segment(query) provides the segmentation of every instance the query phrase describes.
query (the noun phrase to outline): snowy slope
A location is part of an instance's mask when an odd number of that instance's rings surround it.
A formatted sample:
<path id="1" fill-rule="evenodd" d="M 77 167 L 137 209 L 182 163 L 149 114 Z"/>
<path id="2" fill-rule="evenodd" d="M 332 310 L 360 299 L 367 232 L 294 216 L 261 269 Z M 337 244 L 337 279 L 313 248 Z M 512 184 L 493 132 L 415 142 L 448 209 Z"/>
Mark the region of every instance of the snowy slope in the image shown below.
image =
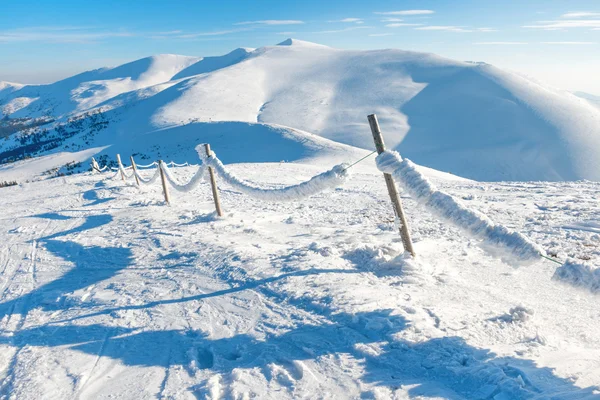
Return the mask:
<path id="1" fill-rule="evenodd" d="M 30 100 L 28 106 L 11 113 L 3 107 L 0 111 L 4 114 L 14 118 L 37 117 L 50 114 L 54 117 L 60 117 L 64 115 L 89 109 L 104 101 L 123 93 L 155 85 L 169 80 L 180 71 L 194 63 L 200 58 L 168 54 L 163 54 L 142 59 L 113 68 L 104 68 L 79 74 L 49 85 L 26 85 L 17 90 L 12 90 L 7 94 L 0 90 L 0 101 L 7 104 L 17 98 Z"/>
<path id="2" fill-rule="evenodd" d="M 365 399 L 597 399 L 600 395 L 600 326 L 598 295 L 550 280 L 557 265 L 546 260 L 519 270 L 487 255 L 478 244 L 421 209 L 409 198 L 404 199 L 418 258 L 412 261 L 403 258 L 383 178 L 364 166 L 354 168 L 352 177 L 343 187 L 294 203 L 272 203 L 254 200 L 220 183 L 225 218 L 215 219 L 209 185 L 204 183 L 190 193 L 172 193 L 172 206 L 164 206 L 159 184 L 139 189 L 109 176 L 83 174 L 0 189 L 0 207 L 3 211 L 0 236 L 0 396 L 9 399 L 65 398 L 276 399 L 306 398 Z M 598 234 L 576 221 L 599 221 L 597 198 L 600 186 L 594 182 L 489 184 L 433 178 L 438 186 L 500 223 L 517 229 L 562 259 L 568 256 L 600 264 Z M 278 186 L 298 183 L 323 170 L 309 165 L 257 163 L 231 166 L 235 173 L 251 181 Z M 172 170 L 183 181 L 189 179 L 195 167 Z"/>
<path id="3" fill-rule="evenodd" d="M 102 134 L 102 142 L 77 136 L 68 142 L 71 149 L 116 144 L 127 136 L 135 136 L 200 122 L 238 122 L 275 124 L 312 133 L 334 141 L 366 149 L 373 147 L 366 116 L 377 112 L 388 145 L 421 165 L 478 180 L 600 180 L 600 110 L 577 97 L 483 63 L 469 63 L 450 60 L 430 54 L 394 50 L 350 51 L 289 39 L 278 45 L 255 49 L 238 49 L 224 56 L 200 58 L 166 55 L 144 59 L 112 69 L 87 72 L 52 85 L 30 86 L 0 94 L 0 103 L 11 118 L 49 114 L 58 119 L 54 124 L 67 124 L 69 117 L 99 107 L 108 125 Z M 21 146 L 16 138 L 0 144 L 0 153 Z M 178 143 L 185 148 L 198 143 Z M 210 126 L 196 125 L 198 129 Z"/>

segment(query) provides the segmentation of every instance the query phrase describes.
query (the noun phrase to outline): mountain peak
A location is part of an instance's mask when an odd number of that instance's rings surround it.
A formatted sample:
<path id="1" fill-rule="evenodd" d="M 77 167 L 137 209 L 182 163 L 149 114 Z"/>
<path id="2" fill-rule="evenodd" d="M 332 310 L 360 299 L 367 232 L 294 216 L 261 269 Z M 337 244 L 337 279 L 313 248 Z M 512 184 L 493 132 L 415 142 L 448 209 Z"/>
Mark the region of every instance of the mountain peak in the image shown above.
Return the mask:
<path id="1" fill-rule="evenodd" d="M 327 46 L 316 43 L 290 38 L 287 39 L 277 44 L 277 46 L 304 46 L 323 47 L 329 47 Z"/>

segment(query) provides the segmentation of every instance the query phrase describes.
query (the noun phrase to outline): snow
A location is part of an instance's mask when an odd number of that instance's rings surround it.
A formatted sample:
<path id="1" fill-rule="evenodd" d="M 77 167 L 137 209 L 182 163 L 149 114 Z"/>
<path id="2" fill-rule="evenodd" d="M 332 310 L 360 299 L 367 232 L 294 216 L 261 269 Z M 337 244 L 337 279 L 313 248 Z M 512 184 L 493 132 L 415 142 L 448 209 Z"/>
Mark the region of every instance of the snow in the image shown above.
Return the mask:
<path id="1" fill-rule="evenodd" d="M 422 210 L 412 198 L 403 198 L 418 258 L 405 258 L 383 179 L 370 162 L 353 167 L 353 174 L 342 187 L 295 202 L 266 202 L 229 189 L 225 182 L 219 183 L 224 217 L 215 219 L 210 187 L 206 181 L 190 192 L 174 197 L 169 208 L 163 205 L 160 183 L 140 187 L 107 174 L 88 173 L 1 188 L 0 205 L 4 212 L 0 232 L 0 391 L 5 398 L 263 398 L 267 399 L 318 398 L 593 399 L 600 395 L 600 324 L 597 295 L 551 280 L 557 265 L 544 260 L 520 270 L 481 251 L 478 240 L 460 236 L 455 229 Z M 598 183 L 486 183 L 444 178 L 443 173 L 427 177 L 455 198 L 469 199 L 469 207 L 525 234 L 542 247 L 579 260 L 600 261 L 593 232 L 562 229 L 576 219 L 595 220 Z M 322 172 L 322 167 L 303 163 L 245 163 L 226 166 L 236 175 L 265 187 L 294 185 Z M 188 182 L 199 167 L 189 166 L 170 170 L 178 182 Z"/>
<path id="2" fill-rule="evenodd" d="M 173 188 L 180 192 L 189 192 L 196 188 L 202 181 L 204 177 L 207 168 L 203 165 L 199 167 L 197 171 L 193 176 L 188 182 L 184 184 L 178 183 L 177 179 L 173 176 L 167 165 L 163 162 L 159 168 L 162 168 L 169 183 Z"/>
<path id="3" fill-rule="evenodd" d="M 597 288 L 600 257 L 599 110 L 583 99 L 485 64 L 454 61 L 428 54 L 395 50 L 350 51 L 289 39 L 276 46 L 238 50 L 221 57 L 154 56 L 114 68 L 87 72 L 50 85 L 20 85 L 0 82 L 0 109 L 11 118 L 48 116 L 57 119 L 40 127 L 47 130 L 64 123 L 66 138 L 42 156 L 0 166 L 0 181 L 15 180 L 20 184 L 0 189 L 0 397 L 8 399 L 51 398 L 290 399 L 295 398 L 591 399 L 600 398 L 600 319 Z M 417 256 L 405 255 L 380 169 L 396 176 Z M 351 166 L 349 177 L 344 167 L 368 155 L 373 146 L 366 115 L 377 112 L 387 144 L 425 166 L 417 165 L 391 151 Z M 45 173 L 75 160 L 87 169 L 92 156 L 109 171 L 50 178 Z M 136 184 L 128 165 L 125 182 L 110 168 L 116 154 L 136 159 L 141 186 Z M 216 216 L 210 185 L 201 178 L 207 164 L 215 169 L 224 216 Z M 165 206 L 157 161 L 161 160 L 170 187 L 180 191 Z M 24 151 L 19 133 L 0 141 L 0 153 Z M 210 143 L 217 157 L 206 159 L 200 143 Z M 567 261 L 559 267 L 539 254 Z M 89 126 L 77 117 L 94 112 Z"/>
<path id="4" fill-rule="evenodd" d="M 278 188 L 265 188 L 256 186 L 237 177 L 225 168 L 222 162 L 218 159 L 217 155 L 213 152 L 210 157 L 206 156 L 204 145 L 198 145 L 196 150 L 204 165 L 214 168 L 217 173 L 228 185 L 245 194 L 261 200 L 270 201 L 295 201 L 315 195 L 328 189 L 340 186 L 346 181 L 349 175 L 348 164 L 339 164 L 327 171 L 314 176 L 307 181 L 294 185 Z"/>
<path id="5" fill-rule="evenodd" d="M 21 87 L 4 84 L 0 94 L 0 105 L 11 118 L 51 115 L 59 125 L 69 118 L 94 110 L 102 110 L 109 126 L 100 134 L 87 139 L 83 133 L 66 141 L 60 150 L 91 141 L 87 146 L 119 146 L 121 142 L 143 141 L 143 137 L 161 132 L 166 136 L 179 129 L 188 133 L 192 124 L 196 136 L 211 138 L 217 122 L 241 127 L 243 123 L 260 123 L 314 134 L 335 142 L 363 149 L 373 149 L 366 116 L 373 113 L 378 115 L 387 144 L 421 165 L 479 181 L 582 180 L 600 180 L 600 110 L 581 98 L 486 64 L 450 60 L 431 54 L 389 49 L 364 51 L 342 50 L 289 38 L 278 45 L 251 49 L 241 48 L 219 57 L 188 57 L 165 54 L 146 58 L 114 68 L 90 71 L 50 85 L 29 85 Z M 0 151 L 19 144 L 9 141 L 0 144 Z M 184 146 L 193 147 L 199 142 L 185 139 Z"/>
<path id="6" fill-rule="evenodd" d="M 578 287 L 594 292 L 600 291 L 600 268 L 585 262 L 569 259 L 557 269 L 553 277 L 556 280 L 573 286 Z"/>
<path id="7" fill-rule="evenodd" d="M 484 215 L 478 212 L 471 210 L 459 201 L 448 194 L 438 190 L 416 167 L 410 160 L 401 158 L 397 152 L 388 150 L 378 155 L 376 161 L 379 170 L 394 176 L 402 187 L 417 201 L 431 212 L 471 235 L 484 239 L 483 245 L 493 252 L 499 252 L 503 258 L 527 265 L 537 262 L 545 252 L 538 246 L 520 233 L 511 230 L 504 226 L 496 224 Z"/>

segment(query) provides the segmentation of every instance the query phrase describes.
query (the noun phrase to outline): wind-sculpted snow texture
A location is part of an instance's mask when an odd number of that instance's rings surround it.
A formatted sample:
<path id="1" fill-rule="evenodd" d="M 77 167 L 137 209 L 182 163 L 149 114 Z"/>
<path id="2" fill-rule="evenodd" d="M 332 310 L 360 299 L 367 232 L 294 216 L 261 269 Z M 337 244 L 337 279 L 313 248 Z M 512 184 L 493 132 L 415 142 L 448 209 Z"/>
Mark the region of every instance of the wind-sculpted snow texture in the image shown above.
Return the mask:
<path id="1" fill-rule="evenodd" d="M 569 259 L 561 266 L 556 269 L 553 279 L 595 293 L 600 293 L 600 268 L 584 262 L 571 259 Z"/>
<path id="2" fill-rule="evenodd" d="M 597 400 L 600 380 L 600 324 L 597 295 L 551 280 L 556 267 L 551 261 L 516 270 L 478 248 L 479 239 L 457 236 L 457 231 L 420 207 L 411 197 L 403 198 L 418 257 L 405 257 L 382 176 L 370 161 L 352 166 L 353 176 L 336 190 L 318 193 L 299 202 L 269 202 L 242 194 L 218 176 L 224 216 L 216 219 L 210 184 L 202 180 L 195 191 L 181 196 L 165 207 L 161 184 L 139 186 L 92 172 L 0 188 L 0 392 L 1 399 L 255 399 L 278 400 L 299 399 L 512 399 Z M 600 184 L 592 182 L 552 183 L 478 183 L 416 166 L 436 186 L 506 226 L 515 227 L 559 257 L 600 263 L 600 242 L 592 222 L 600 220 L 597 200 Z M 263 187 L 293 186 L 323 172 L 323 166 L 289 163 L 226 164 L 227 171 Z M 170 170 L 179 183 L 190 181 L 199 167 L 189 166 Z M 139 172 L 148 177 L 158 169 Z"/>
<path id="3" fill-rule="evenodd" d="M 600 110 L 581 98 L 486 64 L 450 60 L 431 54 L 392 49 L 363 51 L 343 50 L 297 40 L 287 40 L 280 45 L 238 50 L 221 57 L 192 57 L 161 55 L 140 60 L 114 68 L 87 72 L 49 85 L 0 85 L 0 119 L 7 117 L 16 123 L 23 117 L 31 127 L 0 142 L 0 160 L 27 154 L 44 155 L 59 151 L 70 153 L 75 161 L 85 161 L 90 155 L 73 153 L 92 147 L 98 149 L 93 154 L 113 157 L 117 146 L 123 154 L 140 154 L 190 160 L 194 142 L 210 142 L 226 163 L 289 160 L 326 152 L 342 144 L 365 149 L 372 149 L 366 115 L 377 113 L 388 146 L 392 149 L 402 147 L 402 154 L 422 165 L 480 181 L 581 180 L 600 180 Z M 281 130 L 279 137 L 268 131 L 269 141 L 278 151 L 269 154 L 250 133 L 261 128 L 244 129 L 243 124 L 274 124 L 289 132 L 303 131 L 329 140 L 292 145 Z M 238 125 L 222 129 L 216 122 Z M 254 151 L 244 151 L 253 145 Z"/>
<path id="4" fill-rule="evenodd" d="M 176 190 L 182 192 L 189 192 L 197 187 L 203 181 L 206 170 L 206 166 L 201 165 L 193 176 L 188 183 L 180 184 L 177 180 L 172 174 L 164 161 L 161 166 L 170 185 Z"/>
<path id="5" fill-rule="evenodd" d="M 531 264 L 540 260 L 540 256 L 545 253 L 541 248 L 519 233 L 512 231 L 505 227 L 494 223 L 483 214 L 469 209 L 448 194 L 440 191 L 421 173 L 417 170 L 415 165 L 408 159 L 402 159 L 396 151 L 385 151 L 378 156 L 376 160 L 378 168 L 382 172 L 390 174 L 400 181 L 401 187 L 431 212 L 471 235 L 483 239 L 486 246 L 491 251 L 500 250 L 501 257 L 510 263 Z"/>
<path id="6" fill-rule="evenodd" d="M 345 182 L 349 175 L 347 164 L 340 164 L 327 171 L 313 177 L 309 180 L 296 185 L 289 186 L 281 188 L 273 188 L 269 189 L 256 186 L 237 177 L 225 168 L 223 164 L 214 153 L 209 158 L 205 155 L 203 144 L 195 148 L 205 165 L 213 167 L 219 176 L 232 187 L 247 195 L 260 199 L 268 201 L 294 201 L 309 197 L 328 189 L 340 186 Z"/>

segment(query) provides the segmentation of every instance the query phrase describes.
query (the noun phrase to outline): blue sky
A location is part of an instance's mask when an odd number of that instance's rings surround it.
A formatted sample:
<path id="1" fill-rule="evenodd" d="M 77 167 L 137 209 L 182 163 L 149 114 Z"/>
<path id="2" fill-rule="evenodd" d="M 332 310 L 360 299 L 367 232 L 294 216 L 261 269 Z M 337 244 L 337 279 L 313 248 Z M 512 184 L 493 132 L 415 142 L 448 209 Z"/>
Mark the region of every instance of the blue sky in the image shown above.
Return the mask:
<path id="1" fill-rule="evenodd" d="M 436 53 L 453 59 L 482 61 L 521 72 L 564 89 L 584 91 L 600 95 L 600 0 L 465 0 L 387 0 L 361 1 L 321 0 L 287 1 L 258 0 L 254 1 L 130 0 L 75 1 L 71 0 L 21 0 L 3 3 L 0 14 L 0 80 L 33 83 L 51 82 L 88 69 L 116 65 L 153 54 L 168 53 L 203 56 L 224 54 L 237 47 L 258 47 L 275 44 L 291 37 L 347 49 L 397 48 Z"/>

